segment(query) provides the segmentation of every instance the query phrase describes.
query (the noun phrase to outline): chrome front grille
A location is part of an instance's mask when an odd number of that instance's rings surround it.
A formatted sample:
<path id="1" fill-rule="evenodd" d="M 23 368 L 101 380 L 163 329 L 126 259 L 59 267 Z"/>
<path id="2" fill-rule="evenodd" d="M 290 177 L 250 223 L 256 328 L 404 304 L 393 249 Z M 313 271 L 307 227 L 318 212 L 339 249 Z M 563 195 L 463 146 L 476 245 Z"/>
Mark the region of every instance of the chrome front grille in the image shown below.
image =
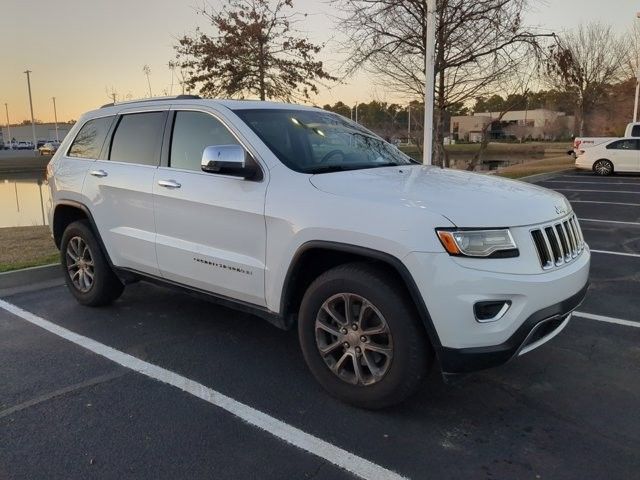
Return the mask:
<path id="1" fill-rule="evenodd" d="M 558 267 L 575 259 L 581 253 L 584 248 L 584 239 L 576 217 L 573 214 L 557 222 L 551 223 L 531 230 L 531 235 L 539 257 L 542 269 L 546 270 Z"/>

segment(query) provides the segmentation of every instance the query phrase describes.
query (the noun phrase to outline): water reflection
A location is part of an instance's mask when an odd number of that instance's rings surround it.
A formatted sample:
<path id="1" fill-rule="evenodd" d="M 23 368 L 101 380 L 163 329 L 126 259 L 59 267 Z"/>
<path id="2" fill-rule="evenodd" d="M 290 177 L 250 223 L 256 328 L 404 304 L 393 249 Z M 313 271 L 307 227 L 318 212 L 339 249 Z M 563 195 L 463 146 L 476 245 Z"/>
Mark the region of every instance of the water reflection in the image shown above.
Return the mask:
<path id="1" fill-rule="evenodd" d="M 0 180 L 0 227 L 31 226 L 48 225 L 47 214 L 47 205 L 50 201 L 50 194 L 48 186 L 43 180 L 31 178 L 5 178 Z"/>

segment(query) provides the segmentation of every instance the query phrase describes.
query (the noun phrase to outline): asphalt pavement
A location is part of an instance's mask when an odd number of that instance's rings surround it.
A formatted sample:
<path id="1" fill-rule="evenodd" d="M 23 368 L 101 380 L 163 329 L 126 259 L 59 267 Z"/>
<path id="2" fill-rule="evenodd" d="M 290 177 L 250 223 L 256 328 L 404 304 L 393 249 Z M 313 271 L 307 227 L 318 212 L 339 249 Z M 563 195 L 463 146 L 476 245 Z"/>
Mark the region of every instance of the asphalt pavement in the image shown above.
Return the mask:
<path id="1" fill-rule="evenodd" d="M 298 346 L 296 331 L 284 332 L 251 315 L 226 309 L 178 292 L 143 283 L 129 286 L 120 300 L 108 308 L 92 309 L 78 305 L 62 285 L 12 295 L 3 299 L 29 313 L 15 314 L 0 307 L 0 479 L 37 478 L 102 478 L 329 479 L 356 478 L 344 462 L 364 478 L 472 479 L 636 479 L 640 468 L 640 213 L 640 176 L 595 177 L 587 173 L 564 172 L 539 184 L 559 191 L 570 199 L 592 251 L 591 286 L 586 300 L 565 330 L 552 341 L 504 366 L 470 375 L 455 385 L 444 385 L 435 370 L 412 400 L 386 411 L 372 412 L 351 408 L 326 395 L 308 372 Z M 173 374 L 171 383 L 150 378 L 153 365 Z M 147 362 L 135 367 L 135 358 Z M 90 341 L 75 340 L 74 333 Z"/>

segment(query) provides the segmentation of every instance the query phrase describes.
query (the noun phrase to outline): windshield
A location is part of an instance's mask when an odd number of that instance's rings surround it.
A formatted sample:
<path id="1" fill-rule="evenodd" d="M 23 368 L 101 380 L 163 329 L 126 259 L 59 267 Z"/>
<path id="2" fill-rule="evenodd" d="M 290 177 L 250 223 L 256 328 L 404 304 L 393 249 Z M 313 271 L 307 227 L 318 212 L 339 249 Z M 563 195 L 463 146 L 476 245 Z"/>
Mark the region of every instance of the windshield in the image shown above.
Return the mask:
<path id="1" fill-rule="evenodd" d="M 376 137 L 370 132 L 356 124 L 336 114 L 330 112 L 274 109 L 261 109 L 259 110 L 235 110 L 236 114 L 249 126 L 284 164 L 295 171 L 306 173 L 325 173 L 334 171 L 359 169 L 412 164 L 416 162 L 392 145 Z"/>

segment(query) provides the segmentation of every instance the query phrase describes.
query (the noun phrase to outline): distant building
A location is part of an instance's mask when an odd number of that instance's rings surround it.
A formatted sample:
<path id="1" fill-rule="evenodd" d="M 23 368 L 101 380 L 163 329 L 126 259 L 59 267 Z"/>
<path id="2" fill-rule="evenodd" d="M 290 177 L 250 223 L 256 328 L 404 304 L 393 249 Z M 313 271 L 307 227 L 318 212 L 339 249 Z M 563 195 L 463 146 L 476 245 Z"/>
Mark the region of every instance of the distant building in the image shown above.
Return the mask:
<path id="1" fill-rule="evenodd" d="M 7 143 L 13 139 L 18 142 L 23 141 L 33 141 L 33 137 L 31 124 L 17 126 L 12 125 L 10 129 L 12 138 L 9 138 L 6 125 L 1 128 L 0 132 L 0 141 L 7 142 Z M 56 140 L 55 124 L 52 123 L 35 124 L 36 136 L 37 141 L 47 141 Z M 58 123 L 58 137 L 61 142 L 73 125 L 66 123 Z"/>
<path id="2" fill-rule="evenodd" d="M 551 140 L 570 136 L 574 127 L 574 116 L 568 116 L 564 113 L 545 109 L 530 110 L 514 111 L 507 112 L 499 121 L 500 112 L 479 112 L 469 116 L 455 116 L 451 117 L 450 130 L 451 136 L 455 141 L 482 142 L 484 130 L 490 139 L 518 139 Z"/>

